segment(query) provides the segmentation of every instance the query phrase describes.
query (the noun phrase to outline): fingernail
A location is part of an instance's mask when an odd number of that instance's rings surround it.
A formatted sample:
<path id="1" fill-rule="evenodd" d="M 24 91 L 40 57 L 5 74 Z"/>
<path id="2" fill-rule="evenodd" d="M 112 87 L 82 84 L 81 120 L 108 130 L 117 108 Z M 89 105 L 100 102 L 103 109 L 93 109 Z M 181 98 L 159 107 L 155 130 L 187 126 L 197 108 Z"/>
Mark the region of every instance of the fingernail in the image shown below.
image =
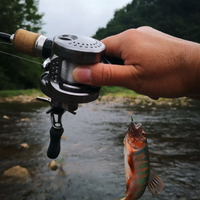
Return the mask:
<path id="1" fill-rule="evenodd" d="M 91 81 L 92 80 L 91 75 L 91 70 L 89 68 L 85 67 L 77 67 L 73 70 L 72 75 L 75 80 L 76 81 L 80 83 L 87 84 L 89 84 Z"/>

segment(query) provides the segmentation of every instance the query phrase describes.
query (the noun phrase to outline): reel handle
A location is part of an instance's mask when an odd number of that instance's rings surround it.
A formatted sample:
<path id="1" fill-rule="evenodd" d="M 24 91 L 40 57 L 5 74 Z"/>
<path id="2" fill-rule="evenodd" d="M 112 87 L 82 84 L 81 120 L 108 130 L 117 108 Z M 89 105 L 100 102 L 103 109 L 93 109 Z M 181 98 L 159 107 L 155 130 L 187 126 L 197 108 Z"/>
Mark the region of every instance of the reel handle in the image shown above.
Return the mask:
<path id="1" fill-rule="evenodd" d="M 63 128 L 57 129 L 52 126 L 50 130 L 50 142 L 47 152 L 47 156 L 52 159 L 53 159 L 57 158 L 60 152 L 60 140 L 62 135 L 64 131 L 64 129 Z"/>

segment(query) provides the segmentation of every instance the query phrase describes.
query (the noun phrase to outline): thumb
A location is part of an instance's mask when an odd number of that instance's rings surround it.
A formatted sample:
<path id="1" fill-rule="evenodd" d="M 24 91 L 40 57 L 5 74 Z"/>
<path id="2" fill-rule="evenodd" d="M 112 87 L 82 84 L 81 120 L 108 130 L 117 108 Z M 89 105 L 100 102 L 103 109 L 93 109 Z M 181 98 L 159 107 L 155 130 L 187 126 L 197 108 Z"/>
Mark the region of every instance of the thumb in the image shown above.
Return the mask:
<path id="1" fill-rule="evenodd" d="M 88 65 L 83 65 L 79 66 L 73 70 L 72 75 L 75 81 L 76 81 L 83 84 L 95 86 L 119 86 L 128 87 L 128 82 L 130 85 L 130 80 L 133 79 L 133 69 L 136 69 L 131 65 L 116 65 L 100 63 L 96 63 L 98 64 Z"/>

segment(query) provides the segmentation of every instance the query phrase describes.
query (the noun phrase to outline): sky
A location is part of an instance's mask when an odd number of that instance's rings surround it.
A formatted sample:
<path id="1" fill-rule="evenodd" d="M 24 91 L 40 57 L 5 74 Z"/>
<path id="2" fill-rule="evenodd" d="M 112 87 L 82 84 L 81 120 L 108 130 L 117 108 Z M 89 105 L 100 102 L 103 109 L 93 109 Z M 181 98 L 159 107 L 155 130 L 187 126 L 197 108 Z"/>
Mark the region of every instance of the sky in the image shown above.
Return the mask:
<path id="1" fill-rule="evenodd" d="M 42 29 L 47 37 L 52 38 L 57 35 L 66 34 L 76 34 L 90 37 L 95 34 L 99 27 L 105 27 L 109 20 L 113 18 L 116 9 L 120 9 L 125 6 L 133 0 L 39 0 L 39 13 L 44 13 L 43 21 L 45 24 Z"/>

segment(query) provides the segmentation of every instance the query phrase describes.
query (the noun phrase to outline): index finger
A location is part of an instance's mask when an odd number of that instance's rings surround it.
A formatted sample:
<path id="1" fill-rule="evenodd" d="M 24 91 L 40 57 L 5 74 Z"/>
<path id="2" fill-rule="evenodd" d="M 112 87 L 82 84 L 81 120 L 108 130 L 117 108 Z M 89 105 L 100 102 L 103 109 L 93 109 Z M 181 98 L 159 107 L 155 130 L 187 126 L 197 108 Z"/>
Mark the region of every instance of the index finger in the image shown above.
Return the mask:
<path id="1" fill-rule="evenodd" d="M 106 48 L 106 52 L 105 54 L 110 57 L 114 57 L 121 58 L 121 56 L 122 52 L 120 48 L 121 44 L 120 34 L 115 35 L 111 36 L 110 36 L 102 40 L 101 39 L 102 44 L 103 42 Z"/>

